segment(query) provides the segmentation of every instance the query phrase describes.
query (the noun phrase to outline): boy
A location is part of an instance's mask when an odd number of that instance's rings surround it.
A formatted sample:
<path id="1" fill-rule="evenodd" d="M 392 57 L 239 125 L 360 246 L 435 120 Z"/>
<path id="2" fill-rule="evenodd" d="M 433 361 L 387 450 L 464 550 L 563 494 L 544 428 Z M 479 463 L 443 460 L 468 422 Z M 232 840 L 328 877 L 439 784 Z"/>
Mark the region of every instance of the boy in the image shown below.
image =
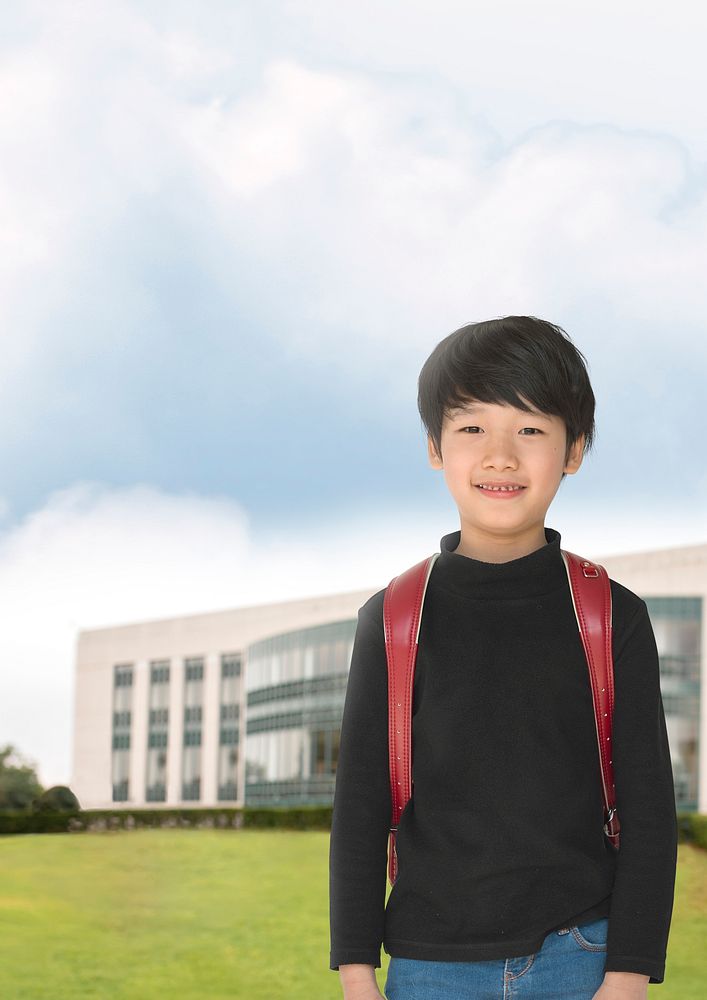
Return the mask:
<path id="1" fill-rule="evenodd" d="M 598 749 L 589 675 L 556 529 L 545 527 L 546 512 L 566 474 L 575 474 L 593 441 L 595 399 L 581 352 L 560 327 L 530 316 L 509 316 L 462 327 L 439 343 L 420 372 L 418 406 L 426 430 L 430 465 L 441 471 L 459 512 L 460 529 L 444 535 L 428 583 L 422 616 L 413 693 L 412 795 L 400 818 L 397 836 L 398 876 L 385 906 L 391 801 L 389 782 L 387 669 L 380 590 L 360 607 L 344 707 L 330 841 L 330 969 L 339 970 L 345 1000 L 377 1000 L 381 942 L 391 957 L 385 989 L 388 1000 L 459 1000 L 463 997 L 581 1000 L 646 998 L 648 983 L 663 982 L 677 860 L 677 822 L 669 747 L 660 690 L 657 648 L 644 600 L 611 579 L 615 700 L 611 752 L 621 833 L 618 852 L 605 835 Z"/>

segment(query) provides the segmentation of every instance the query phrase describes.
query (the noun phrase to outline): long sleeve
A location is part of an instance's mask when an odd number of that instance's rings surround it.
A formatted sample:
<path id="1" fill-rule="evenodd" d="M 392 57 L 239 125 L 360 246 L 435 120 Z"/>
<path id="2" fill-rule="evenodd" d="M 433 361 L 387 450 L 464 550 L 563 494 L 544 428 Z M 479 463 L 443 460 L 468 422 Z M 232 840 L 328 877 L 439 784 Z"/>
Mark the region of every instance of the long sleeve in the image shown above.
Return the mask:
<path id="1" fill-rule="evenodd" d="M 388 683 L 380 593 L 368 600 L 359 611 L 344 704 L 333 806 L 329 862 L 330 906 L 330 969 L 337 970 L 340 964 L 359 963 L 381 967 L 380 952 L 384 934 L 387 850 L 391 813 L 388 756 Z"/>
<path id="2" fill-rule="evenodd" d="M 617 807 L 620 824 L 620 840 L 609 925 L 606 971 L 632 972 L 650 975 L 650 983 L 661 983 L 664 978 L 667 944 L 672 914 L 677 856 L 677 822 L 669 745 L 660 688 L 659 659 L 654 635 L 645 601 L 641 602 L 628 623 L 623 636 L 618 636 L 614 659 L 615 700 L 612 745 Z"/>

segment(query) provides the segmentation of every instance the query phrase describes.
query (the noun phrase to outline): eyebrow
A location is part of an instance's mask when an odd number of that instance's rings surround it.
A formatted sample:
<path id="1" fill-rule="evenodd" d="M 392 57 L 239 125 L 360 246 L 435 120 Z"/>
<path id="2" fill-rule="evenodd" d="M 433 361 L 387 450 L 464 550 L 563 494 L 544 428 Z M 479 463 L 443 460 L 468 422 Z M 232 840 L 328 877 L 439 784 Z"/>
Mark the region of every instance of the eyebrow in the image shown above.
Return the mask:
<path id="1" fill-rule="evenodd" d="M 476 413 L 485 409 L 486 408 L 482 405 L 471 403 L 470 404 L 455 406 L 449 411 L 451 416 L 453 417 L 467 413 Z M 534 409 L 520 412 L 527 412 L 529 416 L 542 419 L 550 419 L 548 415 Z"/>

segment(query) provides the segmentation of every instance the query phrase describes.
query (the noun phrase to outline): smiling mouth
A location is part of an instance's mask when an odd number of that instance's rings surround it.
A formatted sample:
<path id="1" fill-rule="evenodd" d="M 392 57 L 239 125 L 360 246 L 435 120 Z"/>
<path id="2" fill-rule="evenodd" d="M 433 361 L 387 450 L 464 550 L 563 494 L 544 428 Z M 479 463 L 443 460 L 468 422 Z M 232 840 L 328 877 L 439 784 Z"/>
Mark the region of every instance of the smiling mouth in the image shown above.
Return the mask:
<path id="1" fill-rule="evenodd" d="M 504 493 L 518 493 L 527 488 L 519 485 L 515 486 L 502 486 L 498 487 L 486 486 L 480 484 L 476 484 L 476 488 L 478 488 L 484 492 L 497 493 L 499 492 Z"/>

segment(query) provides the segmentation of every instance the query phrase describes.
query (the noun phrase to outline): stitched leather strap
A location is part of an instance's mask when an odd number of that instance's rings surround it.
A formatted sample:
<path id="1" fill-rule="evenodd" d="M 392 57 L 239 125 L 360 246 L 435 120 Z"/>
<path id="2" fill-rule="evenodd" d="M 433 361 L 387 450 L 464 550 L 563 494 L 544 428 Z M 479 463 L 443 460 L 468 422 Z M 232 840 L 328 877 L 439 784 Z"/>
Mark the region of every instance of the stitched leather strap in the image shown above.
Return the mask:
<path id="1" fill-rule="evenodd" d="M 429 576 L 439 551 L 394 578 L 386 589 L 383 609 L 388 675 L 389 764 L 392 808 L 388 863 L 389 877 L 392 885 L 397 877 L 396 831 L 400 816 L 411 795 L 412 735 L 411 719 L 414 676 L 422 606 Z"/>
<path id="2" fill-rule="evenodd" d="M 604 831 L 613 845 L 618 849 L 620 825 L 615 805 L 615 791 L 612 742 L 612 728 L 614 705 L 614 686 L 612 644 L 612 603 L 609 577 L 604 567 L 566 550 L 561 551 L 568 575 L 576 618 L 587 661 L 591 685 L 600 762 L 604 808 Z"/>

